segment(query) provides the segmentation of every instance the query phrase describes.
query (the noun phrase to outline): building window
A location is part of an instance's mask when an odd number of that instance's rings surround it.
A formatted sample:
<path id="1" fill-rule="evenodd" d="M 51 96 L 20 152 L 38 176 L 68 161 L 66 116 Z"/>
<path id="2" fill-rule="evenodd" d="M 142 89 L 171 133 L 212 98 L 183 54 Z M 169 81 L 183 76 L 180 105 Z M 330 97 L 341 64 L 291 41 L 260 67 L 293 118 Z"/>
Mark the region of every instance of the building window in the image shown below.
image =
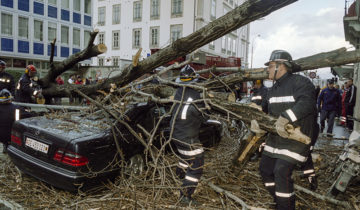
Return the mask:
<path id="1" fill-rule="evenodd" d="M 172 0 L 171 3 L 172 3 L 171 8 L 172 8 L 171 11 L 171 15 L 176 17 L 181 16 L 182 16 L 182 7 L 183 1 L 181 0 Z"/>
<path id="2" fill-rule="evenodd" d="M 105 25 L 105 17 L 106 7 L 99 7 L 98 10 L 98 25 L 103 26 Z"/>
<path id="3" fill-rule="evenodd" d="M 133 4 L 133 20 L 136 21 L 141 21 L 142 17 L 142 2 L 140 1 L 135 1 Z"/>
<path id="4" fill-rule="evenodd" d="M 104 58 L 103 57 L 99 57 L 98 60 L 98 66 L 104 66 Z"/>
<path id="5" fill-rule="evenodd" d="M 48 4 L 57 5 L 57 0 L 48 0 Z M 80 2 L 80 1 L 79 0 L 79 2 Z"/>
<path id="6" fill-rule="evenodd" d="M 159 37 L 160 33 L 159 31 L 159 27 L 151 27 L 150 30 L 150 47 L 155 48 L 153 47 L 158 47 L 159 45 Z"/>
<path id="7" fill-rule="evenodd" d="M 160 0 L 151 0 L 151 12 L 150 10 L 151 17 L 150 15 L 151 19 L 159 19 L 160 15 Z"/>
<path id="8" fill-rule="evenodd" d="M 227 47 L 227 54 L 231 54 L 232 40 L 229 36 L 228 38 Z"/>
<path id="9" fill-rule="evenodd" d="M 48 41 L 51 42 L 57 37 L 57 24 L 55 23 L 48 22 Z"/>
<path id="10" fill-rule="evenodd" d="M 61 8 L 64 9 L 69 9 L 69 0 L 61 0 Z"/>
<path id="11" fill-rule="evenodd" d="M 234 38 L 233 42 L 232 51 L 234 56 L 236 53 L 236 41 Z"/>
<path id="12" fill-rule="evenodd" d="M 182 25 L 180 24 L 178 25 L 171 25 L 170 28 L 170 38 L 171 43 L 182 37 Z"/>
<path id="13" fill-rule="evenodd" d="M 34 20 L 34 36 L 35 40 L 42 41 L 43 41 L 43 23 L 42 21 Z"/>
<path id="14" fill-rule="evenodd" d="M 6 35 L 11 35 L 13 34 L 12 29 L 13 23 L 12 16 L 13 15 L 9 14 L 2 13 L 1 16 L 1 34 Z"/>
<path id="15" fill-rule="evenodd" d="M 28 36 L 28 18 L 23 17 L 19 17 L 18 22 L 18 33 L 19 37 L 26 38 L 27 40 Z"/>
<path id="16" fill-rule="evenodd" d="M 211 19 L 216 19 L 216 0 L 211 0 Z"/>
<path id="17" fill-rule="evenodd" d="M 226 53 L 226 38 L 224 35 L 221 39 L 221 51 L 222 53 Z"/>
<path id="18" fill-rule="evenodd" d="M 91 14 L 91 0 L 84 0 L 84 12 L 87 14 Z"/>
<path id="19" fill-rule="evenodd" d="M 120 45 L 119 47 L 120 41 L 120 31 L 113 31 L 113 36 L 112 34 L 113 39 L 112 46 L 113 49 L 119 49 Z"/>
<path id="20" fill-rule="evenodd" d="M 133 29 L 133 48 L 140 48 L 141 46 L 141 29 Z"/>
<path id="21" fill-rule="evenodd" d="M 90 39 L 90 31 L 84 31 L 84 46 L 86 47 L 87 46 Z"/>
<path id="22" fill-rule="evenodd" d="M 80 46 L 80 29 L 76 28 L 74 28 L 73 31 L 73 45 L 78 46 Z"/>
<path id="23" fill-rule="evenodd" d="M 121 16 L 120 10 L 121 12 L 121 8 L 120 4 L 116 4 L 118 5 L 113 5 L 113 9 L 112 18 L 113 16 L 112 20 L 112 24 L 120 24 L 120 16 L 121 18 L 120 14 Z"/>
<path id="24" fill-rule="evenodd" d="M 104 44 L 105 40 L 104 41 L 105 35 L 104 33 L 100 33 L 98 34 L 99 40 L 98 39 L 99 43 L 100 44 Z"/>
<path id="25" fill-rule="evenodd" d="M 79 0 L 73 0 L 73 10 L 78 11 L 82 10 L 81 9 L 81 4 L 80 6 L 81 1 Z"/>
<path id="26" fill-rule="evenodd" d="M 112 61 L 113 59 L 113 64 L 111 65 L 115 66 L 119 66 L 119 57 L 113 57 Z"/>
<path id="27" fill-rule="evenodd" d="M 69 27 L 65 26 L 61 26 L 61 43 L 64 44 L 68 45 L 69 43 Z"/>
<path id="28" fill-rule="evenodd" d="M 215 41 L 211 41 L 209 44 L 209 48 L 213 50 L 215 49 Z"/>

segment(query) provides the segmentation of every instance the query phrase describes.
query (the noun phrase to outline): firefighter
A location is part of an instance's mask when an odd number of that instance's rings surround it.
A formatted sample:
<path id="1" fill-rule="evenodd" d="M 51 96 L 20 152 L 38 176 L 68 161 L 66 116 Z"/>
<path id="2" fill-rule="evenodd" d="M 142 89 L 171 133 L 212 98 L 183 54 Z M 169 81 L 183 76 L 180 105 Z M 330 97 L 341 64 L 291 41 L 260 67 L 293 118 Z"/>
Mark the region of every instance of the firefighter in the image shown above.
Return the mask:
<path id="1" fill-rule="evenodd" d="M 293 182 L 291 175 L 296 164 L 303 164 L 307 159 L 310 153 L 310 144 L 306 144 L 289 138 L 290 134 L 286 130 L 288 123 L 296 127 L 300 127 L 300 131 L 309 138 L 313 137 L 313 133 L 317 111 L 316 111 L 315 88 L 310 80 L 300 75 L 292 74 L 292 70 L 299 68 L 297 64 L 293 62 L 290 54 L 283 50 L 276 50 L 271 53 L 269 62 L 264 64 L 268 66 L 269 78 L 274 82 L 273 87 L 269 89 L 266 101 L 267 112 L 278 119 L 275 124 L 277 135 L 269 133 L 260 163 L 260 173 L 265 186 L 273 197 L 276 204 L 276 209 L 295 209 L 295 196 Z"/>
<path id="2" fill-rule="evenodd" d="M 263 80 L 257 80 L 254 82 L 254 86 L 253 91 L 252 89 L 253 94 L 251 98 L 251 102 L 257 104 L 255 105 L 259 106 L 259 109 L 263 110 L 263 102 L 265 98 L 266 100 L 268 89 L 263 83 Z M 264 138 L 260 138 L 261 142 L 259 149 L 255 151 L 254 155 L 250 158 L 250 161 L 256 161 L 261 157 L 262 151 L 265 145 Z M 261 105 L 261 109 L 260 107 Z"/>
<path id="3" fill-rule="evenodd" d="M 264 86 L 263 81 L 264 80 L 256 80 L 254 83 L 253 94 L 251 98 L 251 102 L 255 103 L 257 105 L 261 106 L 262 104 L 263 99 L 266 98 L 267 93 L 268 89 L 268 88 Z"/>
<path id="4" fill-rule="evenodd" d="M 204 162 L 204 150 L 199 139 L 199 132 L 201 124 L 205 121 L 205 117 L 201 113 L 198 108 L 204 107 L 204 103 L 199 103 L 193 104 L 192 102 L 200 99 L 200 93 L 192 88 L 179 86 L 175 94 L 174 99 L 178 101 L 183 101 L 183 103 L 177 104 L 174 109 L 170 123 L 171 129 L 173 126 L 173 131 L 172 140 L 176 146 L 180 158 L 176 173 L 182 181 L 182 188 L 180 191 L 180 203 L 183 205 L 191 205 L 195 206 L 198 205 L 197 201 L 192 198 L 192 194 L 193 194 L 202 174 Z M 179 78 L 177 78 L 176 82 L 186 84 L 194 82 L 198 80 L 198 76 L 190 65 L 187 65 L 181 69 Z"/>
<path id="5" fill-rule="evenodd" d="M 4 89 L 6 89 L 11 92 L 12 95 L 14 95 L 15 91 L 15 84 L 14 79 L 12 75 L 6 72 L 5 73 L 6 63 L 4 61 L 0 60 L 0 91 Z"/>
<path id="6" fill-rule="evenodd" d="M 9 90 L 3 88 L 0 92 L 0 117 L 1 115 L 0 122 L 0 140 L 3 145 L 3 153 L 6 153 L 6 149 L 11 139 L 11 131 L 12 125 L 15 120 L 19 120 L 20 116 L 20 109 L 15 105 L 11 103 L 12 101 L 12 96 Z"/>
<path id="7" fill-rule="evenodd" d="M 37 71 L 34 65 L 28 65 L 25 70 L 25 72 L 21 77 L 18 82 L 16 87 L 15 100 L 15 101 L 25 103 L 32 103 L 36 102 L 31 98 L 33 97 L 36 99 L 43 99 L 42 93 L 41 92 L 41 88 L 38 86 L 36 81 L 37 79 L 36 74 L 37 76 Z"/>

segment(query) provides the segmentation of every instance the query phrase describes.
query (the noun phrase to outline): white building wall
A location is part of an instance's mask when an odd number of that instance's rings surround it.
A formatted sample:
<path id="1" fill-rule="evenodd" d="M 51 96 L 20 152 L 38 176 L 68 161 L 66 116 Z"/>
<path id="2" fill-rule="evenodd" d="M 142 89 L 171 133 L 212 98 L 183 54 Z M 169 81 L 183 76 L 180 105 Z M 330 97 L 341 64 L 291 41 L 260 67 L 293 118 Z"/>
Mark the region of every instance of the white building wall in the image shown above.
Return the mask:
<path id="1" fill-rule="evenodd" d="M 157 20 L 150 20 L 150 0 L 142 0 L 142 20 L 139 22 L 133 22 L 133 4 L 135 0 L 129 0 L 125 1 L 117 0 L 96 0 L 94 6 L 94 28 L 99 29 L 100 33 L 105 33 L 105 39 L 104 43 L 108 47 L 108 51 L 97 58 L 93 58 L 93 64 L 98 66 L 98 59 L 103 57 L 104 61 L 104 65 L 113 65 L 112 57 L 119 57 L 120 61 L 119 65 L 121 66 L 129 62 L 139 49 L 132 48 L 133 38 L 133 28 L 141 28 L 141 45 L 142 49 L 141 58 L 146 58 L 150 53 L 150 27 L 156 26 L 160 28 L 160 35 L 159 48 L 163 48 L 170 44 L 170 25 L 182 24 L 182 37 L 186 36 L 209 23 L 213 20 L 210 16 L 211 6 L 211 0 L 183 0 L 183 13 L 181 17 L 171 18 L 171 0 L 160 0 L 160 18 Z M 210 49 L 208 44 L 202 47 L 201 50 L 211 55 L 226 57 L 233 56 L 242 58 L 242 65 L 247 65 L 248 53 L 249 26 L 245 26 L 227 35 L 236 40 L 236 52 L 230 54 L 221 52 L 221 38 L 215 41 L 215 49 Z M 245 0 L 231 1 L 233 0 L 216 0 L 216 18 L 221 17 L 224 13 L 224 6 L 231 10 Z M 112 9 L 115 4 L 121 4 L 121 17 L 120 24 L 112 25 Z M 112 31 L 120 30 L 120 49 L 112 49 Z M 105 25 L 101 26 L 97 24 L 98 20 L 98 7 L 106 7 Z M 95 43 L 100 43 L 98 38 Z"/>

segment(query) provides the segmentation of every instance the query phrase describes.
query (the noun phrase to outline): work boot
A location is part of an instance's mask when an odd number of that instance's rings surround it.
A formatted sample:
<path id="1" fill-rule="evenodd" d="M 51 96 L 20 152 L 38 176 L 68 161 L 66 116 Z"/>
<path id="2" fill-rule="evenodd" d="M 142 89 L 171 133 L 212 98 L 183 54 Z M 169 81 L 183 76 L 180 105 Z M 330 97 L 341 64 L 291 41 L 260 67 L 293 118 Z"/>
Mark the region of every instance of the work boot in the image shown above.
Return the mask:
<path id="1" fill-rule="evenodd" d="M 192 206 L 196 207 L 202 205 L 194 199 L 190 197 L 182 196 L 180 200 L 180 205 L 183 206 Z"/>
<path id="2" fill-rule="evenodd" d="M 316 176 L 309 176 L 308 178 L 309 186 L 312 191 L 316 191 L 316 190 L 318 186 L 317 180 Z"/>

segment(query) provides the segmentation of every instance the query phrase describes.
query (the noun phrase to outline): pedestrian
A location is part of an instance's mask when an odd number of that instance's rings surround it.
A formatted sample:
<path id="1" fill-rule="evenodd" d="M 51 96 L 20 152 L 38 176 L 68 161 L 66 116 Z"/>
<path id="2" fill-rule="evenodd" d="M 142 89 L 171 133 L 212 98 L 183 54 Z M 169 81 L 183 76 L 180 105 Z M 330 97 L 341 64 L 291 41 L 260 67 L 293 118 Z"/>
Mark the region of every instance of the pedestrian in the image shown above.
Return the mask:
<path id="1" fill-rule="evenodd" d="M 37 83 L 37 76 L 36 78 L 37 72 L 36 67 L 33 65 L 28 65 L 25 70 L 25 72 L 20 78 L 17 84 L 15 94 L 15 100 L 16 102 L 29 103 L 37 103 L 37 101 L 41 102 L 44 98 L 41 92 L 41 88 L 40 87 Z"/>
<path id="2" fill-rule="evenodd" d="M 0 141 L 3 145 L 3 153 L 8 153 L 6 152 L 7 147 L 10 143 L 11 139 L 11 132 L 12 126 L 15 120 L 19 120 L 20 118 L 20 108 L 12 103 L 13 98 L 10 92 L 10 91 L 5 88 L 1 90 L 0 91 L 0 117 L 1 115 L 0 122 Z"/>
<path id="3" fill-rule="evenodd" d="M 347 91 L 344 102 L 345 106 L 346 114 L 346 125 L 350 132 L 353 130 L 353 121 L 351 118 L 353 117 L 354 109 L 356 101 L 356 94 L 357 88 L 353 83 L 353 79 L 349 79 L 347 82 L 349 90 Z"/>
<path id="4" fill-rule="evenodd" d="M 346 112 L 345 101 L 346 95 L 349 89 L 347 82 L 345 82 L 344 85 L 342 97 L 341 102 L 341 106 L 342 106 L 341 110 L 340 125 L 344 126 L 345 128 L 346 124 Z"/>
<path id="5" fill-rule="evenodd" d="M 319 85 L 317 85 L 315 89 L 315 93 L 317 98 L 320 92 L 320 90 L 321 90 Z"/>
<path id="6" fill-rule="evenodd" d="M 333 130 L 334 120 L 336 116 L 338 116 L 341 111 L 341 96 L 339 90 L 334 87 L 334 80 L 330 79 L 327 82 L 328 87 L 323 90 L 318 98 L 317 102 L 318 110 L 320 113 L 320 115 L 321 133 L 323 133 L 325 126 L 325 121 L 327 118 L 327 137 L 331 137 L 333 136 L 332 132 Z"/>
<path id="7" fill-rule="evenodd" d="M 180 201 L 182 205 L 191 205 L 195 206 L 199 203 L 191 197 L 192 196 L 203 172 L 204 158 L 204 150 L 199 139 L 199 132 L 201 124 L 206 120 L 198 108 L 204 107 L 204 103 L 199 103 L 193 104 L 192 102 L 200 99 L 200 93 L 193 88 L 181 86 L 177 88 L 174 99 L 178 101 L 182 101 L 182 103 L 176 105 L 172 114 L 170 125 L 173 129 L 172 140 L 176 146 L 180 158 L 178 167 L 176 173 L 180 179 L 183 179 L 182 184 L 182 188 L 180 191 Z M 177 78 L 176 82 L 185 84 L 189 84 L 198 80 L 198 76 L 190 65 L 187 65 L 181 69 L 179 78 Z"/>
<path id="8" fill-rule="evenodd" d="M 60 77 L 62 76 L 58 76 L 56 79 L 56 81 L 57 85 L 62 86 L 60 85 L 64 85 L 64 80 Z M 62 101 L 61 97 L 55 97 L 54 100 L 55 100 L 55 104 L 61 105 L 62 104 L 61 99 Z"/>
<path id="9" fill-rule="evenodd" d="M 4 89 L 6 89 L 10 91 L 13 96 L 15 92 L 15 84 L 14 79 L 12 75 L 6 72 L 5 73 L 6 63 L 2 60 L 0 60 L 0 91 Z"/>
<path id="10" fill-rule="evenodd" d="M 71 75 L 68 80 L 68 84 L 72 85 L 75 84 L 76 77 L 74 76 L 76 75 Z M 74 102 L 74 97 L 72 93 L 71 94 L 69 98 L 69 104 L 73 104 Z"/>
<path id="11" fill-rule="evenodd" d="M 316 124 L 316 112 L 315 87 L 309 79 L 300 75 L 292 74 L 292 70 L 300 67 L 293 62 L 290 54 L 283 50 L 276 50 L 271 53 L 269 62 L 264 64 L 268 67 L 269 79 L 273 80 L 273 87 L 268 90 L 268 94 L 265 103 L 267 103 L 267 112 L 272 116 L 277 118 L 275 125 L 277 134 L 269 134 L 267 139 L 259 166 L 262 179 L 266 188 L 273 197 L 276 204 L 276 209 L 295 209 L 295 200 L 294 185 L 291 176 L 296 164 L 301 164 L 305 163 L 310 153 L 310 145 L 295 140 L 289 139 L 290 134 L 286 131 L 286 127 L 290 124 L 297 127 L 300 127 L 300 131 L 305 135 L 310 138 L 314 135 L 313 131 Z"/>

